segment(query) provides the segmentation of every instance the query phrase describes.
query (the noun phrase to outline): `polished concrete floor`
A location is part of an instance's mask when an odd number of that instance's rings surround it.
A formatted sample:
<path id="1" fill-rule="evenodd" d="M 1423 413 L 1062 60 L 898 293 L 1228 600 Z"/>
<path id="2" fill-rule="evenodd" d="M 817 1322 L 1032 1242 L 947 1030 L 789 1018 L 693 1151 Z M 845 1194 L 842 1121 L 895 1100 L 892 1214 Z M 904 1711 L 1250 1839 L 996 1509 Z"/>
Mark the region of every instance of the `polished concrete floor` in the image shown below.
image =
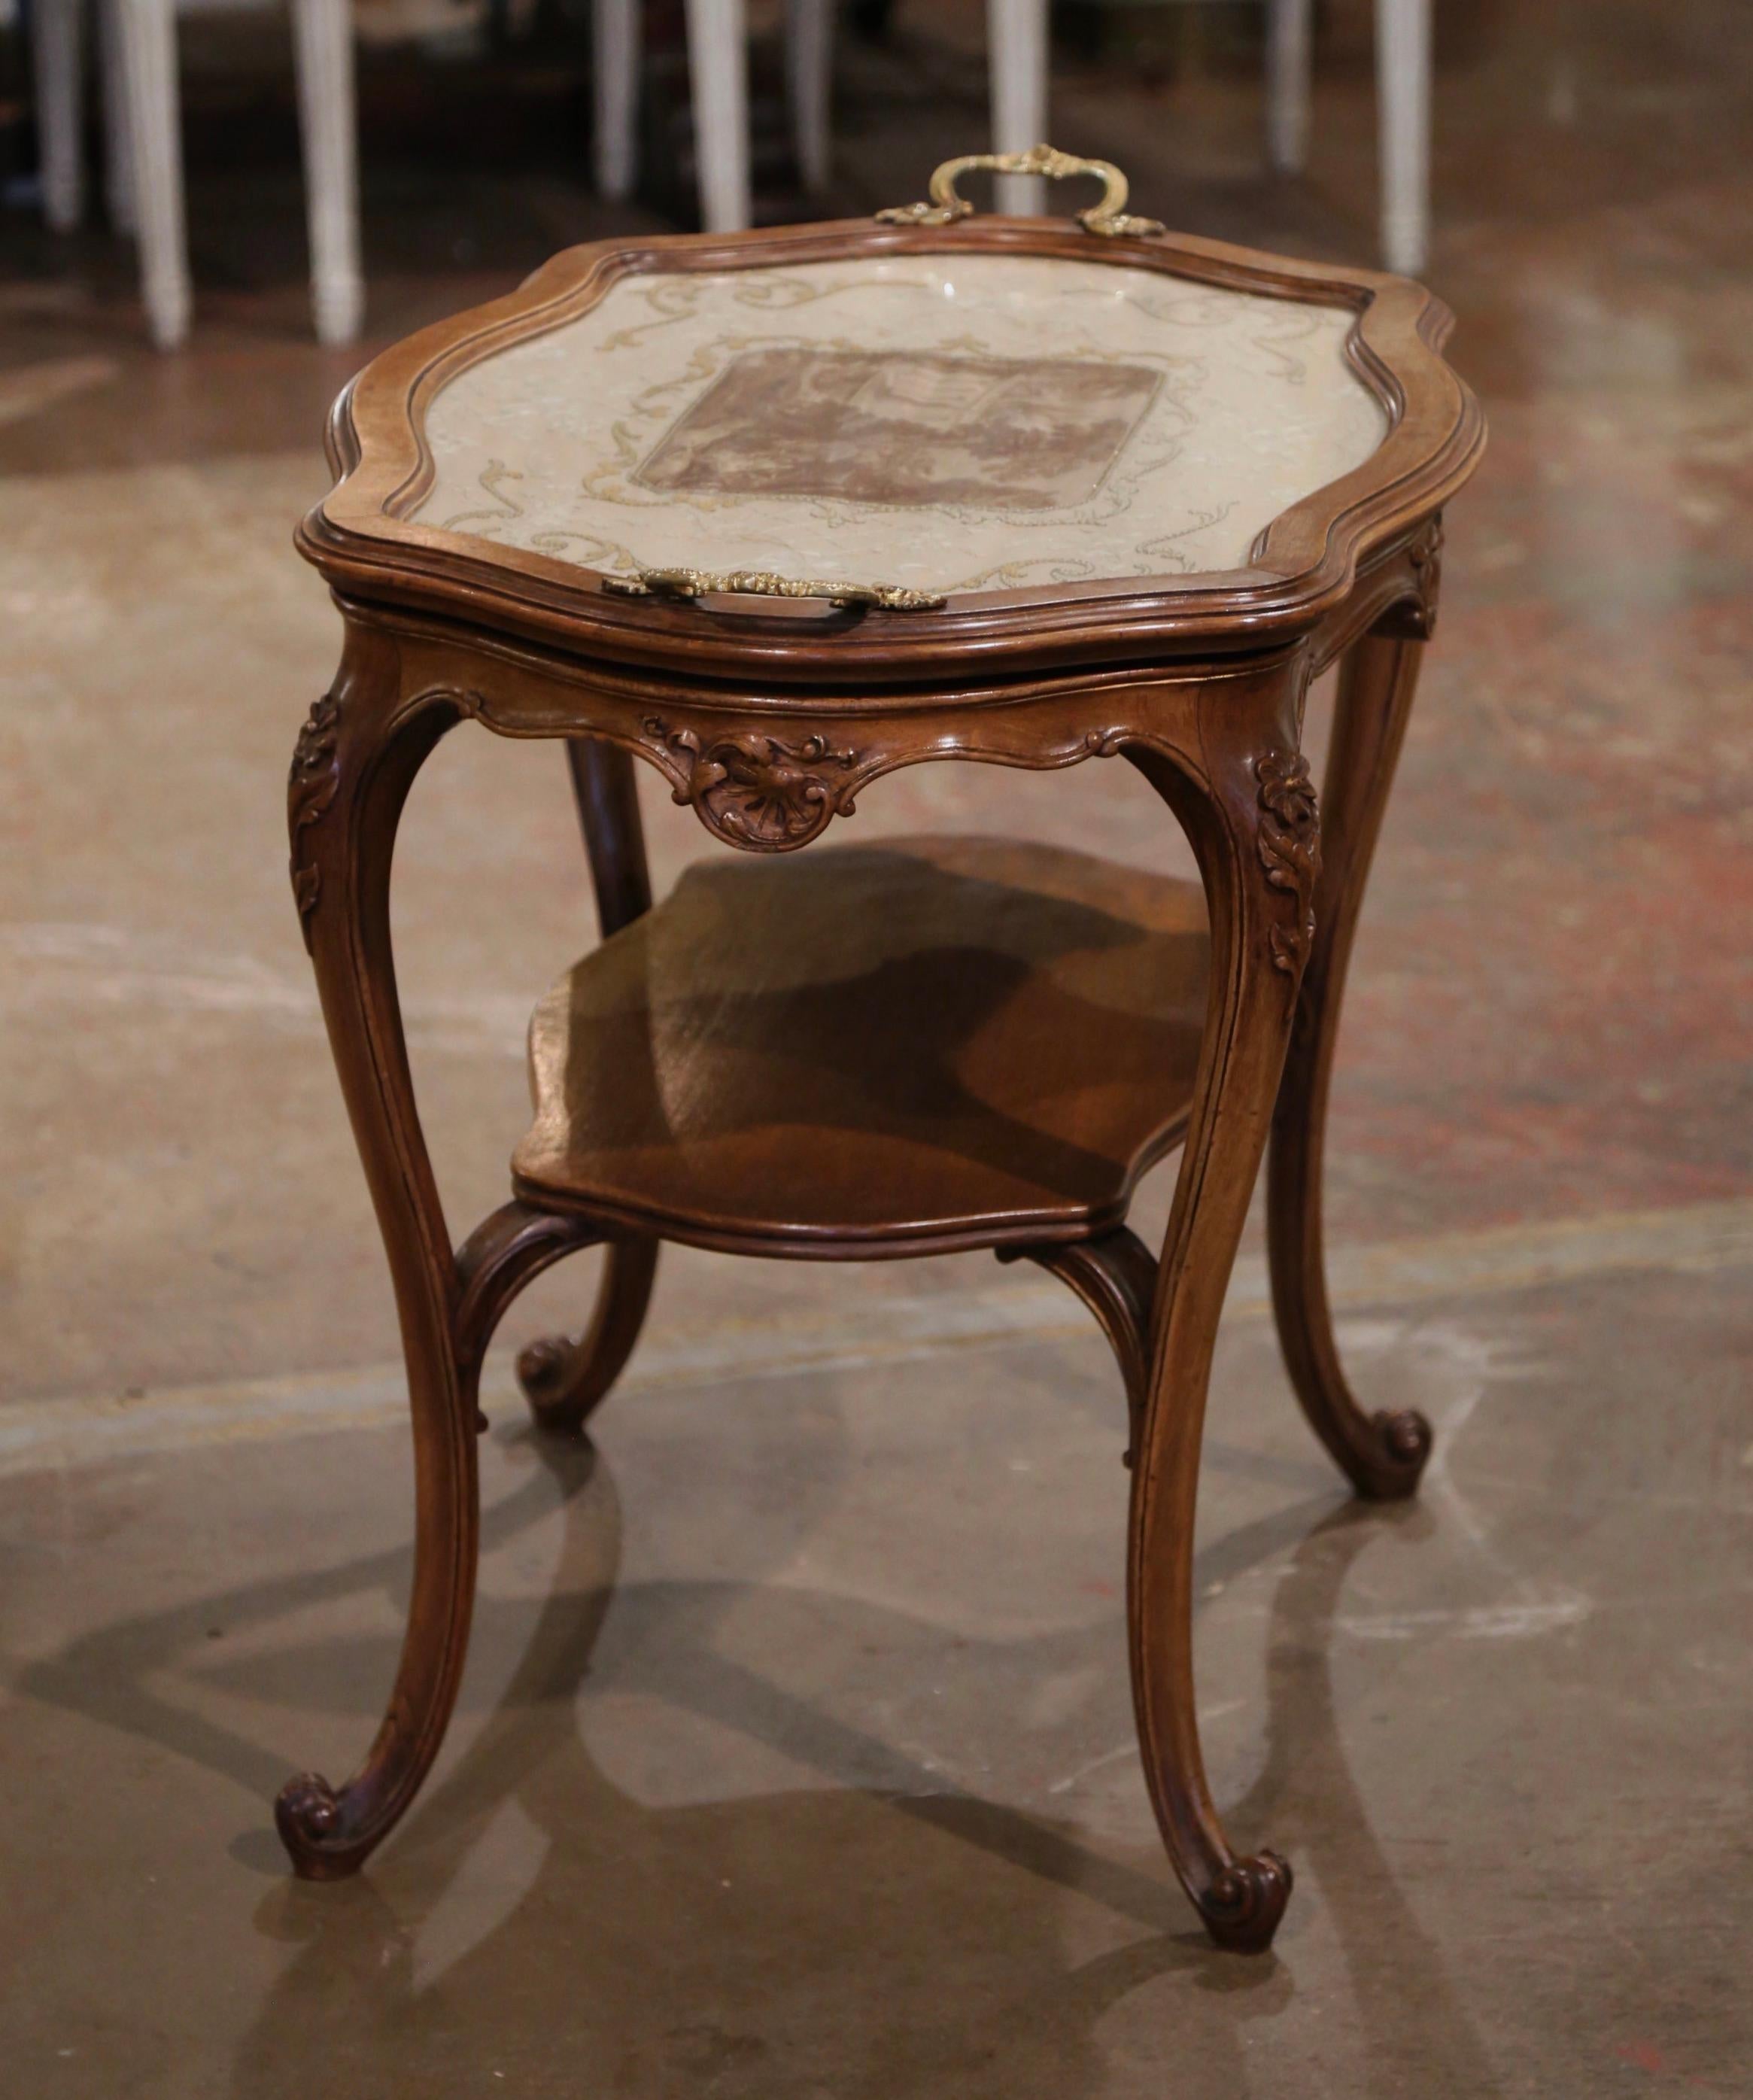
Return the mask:
<path id="1" fill-rule="evenodd" d="M 143 345 L 127 256 L 98 232 L 50 244 L 22 218 L 0 223 L 0 2091 L 80 2099 L 479 2093 L 750 2100 L 1477 2100 L 1753 2092 L 1753 35 L 1742 9 L 1705 0 L 1483 7 L 1451 29 L 1439 77 L 1433 281 L 1456 307 L 1457 360 L 1485 397 L 1492 450 L 1453 511 L 1438 634 L 1362 935 L 1333 1119 L 1331 1200 L 1343 1339 L 1372 1405 L 1416 1401 L 1432 1414 L 1438 1451 L 1420 1503 L 1368 1511 L 1351 1504 L 1295 1414 L 1250 1238 L 1217 1365 L 1200 1533 L 1201 1720 L 1214 1791 L 1236 1840 L 1293 1859 L 1297 1888 L 1274 1954 L 1254 1962 L 1214 1953 L 1162 1859 L 1130 1722 L 1120 1597 L 1124 1409 L 1103 1343 L 1048 1279 L 961 1260 L 830 1271 L 672 1252 L 645 1340 L 594 1448 L 554 1449 L 524 1428 L 502 1348 L 487 1377 L 484 1565 L 469 1675 L 442 1764 L 402 1829 L 356 1883 L 294 1884 L 278 1853 L 269 1804 L 297 1767 L 346 1769 L 363 1751 L 388 1689 L 407 1573 L 407 1440 L 387 1287 L 285 888 L 283 777 L 293 738 L 333 667 L 337 624 L 288 527 L 324 485 L 318 439 L 326 399 L 350 368 L 306 341 L 285 84 L 270 49 L 209 49 L 190 82 L 198 325 L 186 351 L 157 359 Z M 564 771 L 553 752 L 460 732 L 422 779 L 405 830 L 396 906 L 421 1103 L 459 1233 L 504 1194 L 532 1001 L 590 937 Z M 366 71 L 368 251 L 374 340 L 501 289 L 551 246 L 655 224 L 679 186 L 658 179 L 645 202 L 593 203 L 567 130 L 580 105 L 553 51 L 451 70 L 390 51 Z M 1053 128 L 1127 165 L 1144 209 L 1199 230 L 1367 260 L 1373 207 L 1367 45 L 1337 6 L 1317 107 L 1316 158 L 1303 183 L 1257 171 L 1257 89 L 1210 38 L 1180 68 L 1068 62 Z M 979 138 L 982 76 L 968 25 L 953 9 L 905 8 L 886 51 L 848 46 L 842 67 L 838 210 L 918 195 L 932 163 Z M 1109 851 L 1185 864 L 1159 807 L 1132 776 L 1088 766 L 1057 777 L 920 769 L 861 805 L 860 839 L 923 826 L 1077 838 L 1099 823 Z M 513 1312 L 513 1344 L 577 1317 L 590 1257 L 544 1280 Z M 711 848 L 660 793 L 645 805 L 659 880 Z M 1139 1209 L 1160 1229 L 1171 1167 Z"/>

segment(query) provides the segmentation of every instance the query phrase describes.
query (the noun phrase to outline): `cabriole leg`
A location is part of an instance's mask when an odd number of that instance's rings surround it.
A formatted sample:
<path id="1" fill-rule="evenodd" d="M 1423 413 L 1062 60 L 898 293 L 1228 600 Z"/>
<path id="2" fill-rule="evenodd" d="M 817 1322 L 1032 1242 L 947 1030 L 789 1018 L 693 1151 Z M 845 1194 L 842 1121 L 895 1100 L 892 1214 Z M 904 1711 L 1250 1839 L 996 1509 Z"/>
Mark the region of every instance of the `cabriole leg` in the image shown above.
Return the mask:
<path id="1" fill-rule="evenodd" d="M 625 749 L 598 739 L 575 738 L 567 740 L 567 753 L 581 831 L 590 869 L 600 928 L 605 939 L 650 908 L 652 896 L 633 760 Z"/>
<path id="2" fill-rule="evenodd" d="M 1275 1313 L 1285 1360 L 1301 1404 L 1315 1432 L 1361 1495 L 1376 1499 L 1401 1498 L 1414 1493 L 1433 1443 L 1429 1422 L 1415 1410 L 1364 1414 L 1347 1385 L 1335 1342 L 1326 1283 L 1322 1215 L 1322 1168 L 1328 1099 L 1346 972 L 1365 884 L 1413 697 L 1423 642 L 1390 629 L 1376 629 L 1354 644 L 1342 663 L 1324 794 L 1323 849 L 1314 939 L 1274 1119 L 1268 1175 L 1268 1238 Z"/>
<path id="3" fill-rule="evenodd" d="M 1161 1831 L 1177 1873 L 1218 1945 L 1252 1953 L 1269 1947 L 1292 1888 L 1291 1868 L 1275 1852 L 1238 1857 L 1227 1842 L 1207 1790 L 1197 1726 L 1191 1647 L 1191 1566 L 1202 1423 L 1218 1322 L 1269 1123 L 1309 937 L 1318 833 L 1315 796 L 1295 741 L 1288 686 L 1281 706 L 1248 747 L 1205 753 L 1206 779 L 1196 787 L 1169 761 L 1139 753 L 1135 760 L 1179 814 L 1202 867 L 1211 926 L 1211 984 L 1204 1048 L 1155 1299 L 1150 1377 L 1133 1477 L 1129 1544 L 1128 1602 L 1134 1689 L 1146 1776 Z M 1225 730 L 1226 742 L 1247 735 L 1240 721 Z"/>
<path id="4" fill-rule="evenodd" d="M 436 1755 L 454 1703 L 464 1664 L 475 1581 L 478 1519 L 474 1362 L 459 1360 L 453 1325 L 456 1273 L 412 1093 L 395 984 L 389 924 L 389 880 L 398 818 L 418 766 L 457 714 L 443 699 L 403 704 L 397 646 L 379 634 L 351 629 L 335 687 L 315 705 L 299 738 L 288 790 L 293 889 L 312 957 L 333 1056 L 385 1244 L 399 1317 L 414 1432 L 416 1515 L 414 1572 L 408 1626 L 386 1716 L 362 1767 L 339 1789 L 310 1773 L 290 1780 L 276 1802 L 276 1821 L 297 1872 L 309 1879 L 335 1879 L 354 1872 L 406 1811 Z"/>
<path id="5" fill-rule="evenodd" d="M 1129 1436 L 1122 1461 L 1130 1469 L 1134 1463 L 1149 1380 L 1151 1325 L 1157 1273 L 1156 1260 L 1143 1242 L 1129 1228 L 1122 1226 L 1101 1235 L 1079 1242 L 998 1250 L 1002 1263 L 1026 1258 L 1065 1282 L 1093 1312 L 1112 1347 L 1122 1376 L 1128 1407 Z"/>
<path id="6" fill-rule="evenodd" d="M 576 1343 L 562 1335 L 543 1339 L 526 1346 L 516 1358 L 517 1374 L 538 1425 L 545 1429 L 573 1436 L 581 1432 L 588 1417 L 610 1392 L 637 1341 L 649 1302 L 657 1263 L 658 1242 L 652 1238 L 610 1242 L 605 1247 L 597 1304 L 589 1326 Z"/>
<path id="7" fill-rule="evenodd" d="M 649 1302 L 658 1259 L 655 1239 L 621 1238 L 606 1245 L 597 1304 L 588 1328 L 577 1342 L 564 1335 L 545 1338 L 527 1346 L 517 1357 L 517 1374 L 540 1426 L 562 1433 L 578 1434 L 592 1412 L 608 1394 L 636 1343 Z M 624 750 L 600 739 L 577 738 L 568 743 L 568 757 L 601 932 L 605 938 L 650 909 L 652 898 L 632 757 Z"/>

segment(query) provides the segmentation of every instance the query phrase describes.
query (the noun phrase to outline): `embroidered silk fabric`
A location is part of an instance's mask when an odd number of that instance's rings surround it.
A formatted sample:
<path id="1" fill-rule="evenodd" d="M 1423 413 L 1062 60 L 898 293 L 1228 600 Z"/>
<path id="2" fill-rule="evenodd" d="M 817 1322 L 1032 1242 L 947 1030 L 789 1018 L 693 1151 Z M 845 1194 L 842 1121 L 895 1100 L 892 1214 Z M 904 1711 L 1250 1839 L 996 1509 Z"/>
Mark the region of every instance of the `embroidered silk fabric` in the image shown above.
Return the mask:
<path id="1" fill-rule="evenodd" d="M 951 591 L 1243 567 L 1259 532 L 1290 504 L 1363 463 L 1386 432 L 1382 408 L 1345 358 L 1350 311 L 1226 290 L 1133 267 L 1038 258 L 924 255 L 718 273 L 644 274 L 621 280 L 590 313 L 477 364 L 440 392 L 426 417 L 435 479 L 414 514 L 420 523 L 619 574 L 647 567 L 738 567 Z"/>

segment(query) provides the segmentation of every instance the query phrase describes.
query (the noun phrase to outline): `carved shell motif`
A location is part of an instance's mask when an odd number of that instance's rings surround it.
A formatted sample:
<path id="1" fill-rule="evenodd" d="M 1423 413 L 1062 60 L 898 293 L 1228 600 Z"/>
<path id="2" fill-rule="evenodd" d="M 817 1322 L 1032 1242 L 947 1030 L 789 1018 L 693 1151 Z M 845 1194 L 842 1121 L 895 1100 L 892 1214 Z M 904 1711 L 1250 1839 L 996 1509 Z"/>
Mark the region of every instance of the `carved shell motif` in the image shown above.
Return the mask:
<path id="1" fill-rule="evenodd" d="M 650 717 L 644 724 L 673 781 L 676 802 L 693 806 L 709 830 L 732 845 L 756 852 L 786 851 L 804 845 L 820 834 L 834 816 L 853 814 L 857 754 L 835 749 L 818 733 L 791 742 L 759 730 L 728 734 L 705 743 L 692 729 L 670 729 L 659 717 Z"/>
<path id="2" fill-rule="evenodd" d="M 320 892 L 320 867 L 313 859 L 301 862 L 302 833 L 320 820 L 333 802 L 339 788 L 340 772 L 337 752 L 339 703 L 333 695 L 326 695 L 315 702 L 299 735 L 288 779 L 288 822 L 292 849 L 289 872 L 307 949 L 311 942 L 310 921 Z"/>
<path id="3" fill-rule="evenodd" d="M 1270 932 L 1271 951 L 1275 967 L 1299 981 L 1315 935 L 1314 892 L 1319 867 L 1319 835 L 1317 800 L 1306 760 L 1301 752 L 1271 752 L 1266 754 L 1255 765 L 1261 820 L 1257 852 L 1269 885 L 1294 897 L 1296 911 L 1290 924 L 1275 924 Z"/>

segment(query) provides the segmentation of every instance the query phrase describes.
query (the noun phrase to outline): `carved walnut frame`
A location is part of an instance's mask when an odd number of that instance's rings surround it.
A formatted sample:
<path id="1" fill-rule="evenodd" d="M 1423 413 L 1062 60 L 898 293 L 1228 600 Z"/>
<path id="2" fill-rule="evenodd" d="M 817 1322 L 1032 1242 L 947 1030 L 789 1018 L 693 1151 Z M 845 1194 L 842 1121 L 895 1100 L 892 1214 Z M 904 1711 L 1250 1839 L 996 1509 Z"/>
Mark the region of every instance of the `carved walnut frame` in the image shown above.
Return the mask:
<path id="1" fill-rule="evenodd" d="M 405 1812 L 436 1754 L 458 1688 L 471 1610 L 477 1548 L 477 1383 L 487 1342 L 513 1296 L 534 1276 L 578 1247 L 603 1243 L 609 1256 L 590 1333 L 526 1350 L 518 1368 L 543 1422 L 575 1431 L 614 1381 L 639 1331 L 660 1238 L 769 1253 L 703 1218 L 635 1220 L 562 1210 L 524 1188 L 457 1246 L 447 1224 L 412 1096 L 389 933 L 390 871 L 399 812 L 421 764 L 444 733 L 466 719 L 504 736 L 566 740 L 606 932 L 650 905 L 631 759 L 653 765 L 719 840 L 758 853 L 801 849 L 896 768 L 952 758 L 1047 770 L 1123 755 L 1162 796 L 1193 845 L 1207 893 L 1212 940 L 1209 1017 L 1169 1224 L 1159 1258 L 1121 1224 L 1085 1238 L 1019 1241 L 1002 1225 L 886 1246 L 812 1244 L 826 1259 L 989 1246 L 1057 1273 L 1090 1305 L 1116 1349 L 1131 1416 L 1128 1614 L 1140 1740 L 1151 1795 L 1174 1868 L 1218 1943 L 1251 1952 L 1269 1945 L 1292 1885 L 1283 1859 L 1231 1851 L 1205 1788 L 1194 1711 L 1190 1583 L 1199 1445 L 1217 1322 L 1257 1171 L 1270 1135 L 1271 1266 L 1279 1326 L 1297 1394 L 1317 1433 L 1362 1494 L 1411 1493 L 1429 1450 L 1429 1428 L 1415 1412 L 1366 1416 L 1345 1383 L 1325 1300 L 1319 1190 L 1326 1096 L 1350 940 L 1437 597 L 1441 505 L 1469 474 L 1483 438 L 1477 404 L 1438 356 L 1447 315 L 1406 280 L 1304 266 L 1179 236 L 1095 241 L 1069 222 L 993 220 L 905 232 L 859 224 L 582 249 L 558 258 L 511 298 L 415 337 L 379 358 L 341 398 L 330 430 L 340 486 L 302 527 L 299 543 L 335 590 L 347 628 L 340 673 L 300 735 L 288 789 L 293 884 L 344 1092 L 383 1233 L 402 1326 L 415 1431 L 417 1538 L 410 1625 L 385 1720 L 359 1772 L 338 1789 L 308 1775 L 284 1789 L 277 1820 L 297 1871 L 318 1878 L 350 1873 Z M 1242 572 L 953 597 L 941 612 L 807 611 L 613 598 L 591 572 L 407 522 L 430 477 L 422 417 L 436 390 L 469 363 L 581 311 L 628 270 L 758 267 L 884 252 L 976 249 L 1104 260 L 1357 310 L 1352 360 L 1389 409 L 1390 434 L 1370 462 L 1276 519 Z M 1308 680 L 1336 657 L 1343 664 L 1321 822 L 1299 741 Z"/>

